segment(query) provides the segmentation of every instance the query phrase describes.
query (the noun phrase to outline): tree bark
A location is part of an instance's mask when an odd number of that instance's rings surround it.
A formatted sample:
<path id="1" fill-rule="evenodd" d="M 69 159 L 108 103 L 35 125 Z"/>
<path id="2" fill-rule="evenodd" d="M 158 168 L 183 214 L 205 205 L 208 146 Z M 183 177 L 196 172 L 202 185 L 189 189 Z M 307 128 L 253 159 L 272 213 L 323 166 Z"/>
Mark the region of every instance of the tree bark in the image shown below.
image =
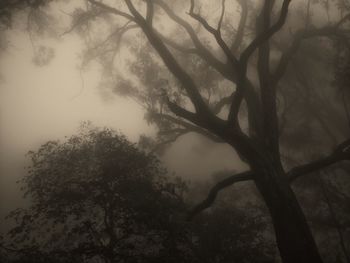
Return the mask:
<path id="1" fill-rule="evenodd" d="M 291 188 L 286 175 L 283 170 L 272 166 L 273 165 L 268 165 L 256 169 L 256 174 L 255 183 L 265 202 L 270 212 L 275 232 L 277 245 L 279 249 L 280 255 L 284 263 L 301 263 L 322 262 L 314 239 L 303 212 L 292 189 Z"/>

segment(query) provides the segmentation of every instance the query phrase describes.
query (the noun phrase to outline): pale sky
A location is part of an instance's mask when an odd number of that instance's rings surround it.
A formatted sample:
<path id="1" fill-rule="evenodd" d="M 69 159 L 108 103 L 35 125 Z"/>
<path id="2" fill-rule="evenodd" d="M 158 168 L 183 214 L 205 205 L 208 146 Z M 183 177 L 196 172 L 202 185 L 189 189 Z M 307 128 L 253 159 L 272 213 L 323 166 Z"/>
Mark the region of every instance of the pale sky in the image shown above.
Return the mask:
<path id="1" fill-rule="evenodd" d="M 98 68 L 92 65 L 87 71 L 83 72 L 83 82 L 78 69 L 79 61 L 78 57 L 81 47 L 79 40 L 73 35 L 65 36 L 61 41 L 53 40 L 46 43 L 55 48 L 55 57 L 47 66 L 41 67 L 35 66 L 32 62 L 33 51 L 28 36 L 25 32 L 16 31 L 9 35 L 12 46 L 0 56 L 0 72 L 3 80 L 0 84 L 0 184 L 0 218 L 23 202 L 19 188 L 15 182 L 25 174 L 26 159 L 24 154 L 31 150 L 35 150 L 40 145 L 48 140 L 60 139 L 75 133 L 81 121 L 90 120 L 95 126 L 105 126 L 113 128 L 127 135 L 130 140 L 136 142 L 140 134 L 154 134 L 154 128 L 147 125 L 143 118 L 144 113 L 141 107 L 131 100 L 114 96 L 109 100 L 104 99 L 97 87 L 100 77 Z M 214 171 L 235 168 L 239 170 L 244 168 L 231 160 L 237 159 L 234 152 L 230 147 L 214 144 L 208 148 L 202 146 L 202 140 L 193 136 L 183 138 L 167 152 L 163 158 L 165 165 L 172 171 L 187 178 L 195 179 L 206 178 Z"/>
<path id="2" fill-rule="evenodd" d="M 133 141 L 137 141 L 140 132 L 148 134 L 152 133 L 152 128 L 147 126 L 144 121 L 142 109 L 132 101 L 116 97 L 109 101 L 104 100 L 97 89 L 98 71 L 92 67 L 89 71 L 83 73 L 84 87 L 77 66 L 79 62 L 77 55 L 79 51 L 79 41 L 70 35 L 55 46 L 56 55 L 49 65 L 42 67 L 35 66 L 32 62 L 32 49 L 27 34 L 17 31 L 9 37 L 14 46 L 9 48 L 5 53 L 1 54 L 0 65 L 0 70 L 3 80 L 0 86 L 0 167 L 1 171 L 0 182 L 0 187 L 1 212 L 12 206 L 11 202 L 19 198 L 18 188 L 14 182 L 23 175 L 23 168 L 25 164 L 25 153 L 36 148 L 47 140 L 58 139 L 75 133 L 81 121 L 90 120 L 95 126 L 107 126 L 116 129 L 125 134 Z"/>

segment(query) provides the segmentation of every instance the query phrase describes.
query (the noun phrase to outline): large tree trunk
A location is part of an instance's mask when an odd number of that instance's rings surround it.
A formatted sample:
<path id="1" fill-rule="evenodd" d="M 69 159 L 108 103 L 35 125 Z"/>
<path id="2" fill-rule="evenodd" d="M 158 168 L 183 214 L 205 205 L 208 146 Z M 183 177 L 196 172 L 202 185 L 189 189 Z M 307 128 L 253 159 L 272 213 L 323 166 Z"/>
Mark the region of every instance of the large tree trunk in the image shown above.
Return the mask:
<path id="1" fill-rule="evenodd" d="M 257 187 L 261 194 L 269 210 L 271 215 L 276 237 L 276 241 L 278 246 L 281 257 L 284 263 L 313 263 L 322 262 L 312 234 L 302 210 L 293 191 L 290 186 L 287 178 L 282 169 L 271 168 L 263 168 L 257 169 L 255 182 Z"/>
<path id="2" fill-rule="evenodd" d="M 254 175 L 254 181 L 270 213 L 275 232 L 276 240 L 280 255 L 284 263 L 322 263 L 320 255 L 314 239 L 303 212 L 293 191 L 290 185 L 289 179 L 285 173 L 279 158 L 279 152 L 273 154 L 274 150 L 270 148 L 262 146 L 258 141 L 245 141 L 243 135 L 241 141 L 224 134 L 221 136 L 239 153 L 241 158 L 249 165 Z"/>

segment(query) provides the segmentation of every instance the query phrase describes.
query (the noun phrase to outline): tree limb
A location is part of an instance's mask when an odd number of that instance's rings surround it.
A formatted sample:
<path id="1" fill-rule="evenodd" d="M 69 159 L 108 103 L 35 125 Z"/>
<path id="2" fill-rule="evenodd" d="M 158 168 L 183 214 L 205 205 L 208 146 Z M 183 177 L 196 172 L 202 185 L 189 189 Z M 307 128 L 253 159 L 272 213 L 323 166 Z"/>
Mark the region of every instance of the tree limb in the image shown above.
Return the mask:
<path id="1" fill-rule="evenodd" d="M 129 14 L 128 14 L 110 6 L 105 4 L 101 2 L 99 2 L 95 0 L 88 0 L 90 3 L 98 7 L 108 11 L 114 14 L 125 18 L 129 20 L 134 21 L 134 17 Z"/>
<path id="2" fill-rule="evenodd" d="M 316 37 L 322 37 L 337 36 L 343 38 L 344 36 L 339 28 L 345 22 L 350 19 L 350 13 L 333 25 L 327 26 L 320 28 L 307 29 L 301 30 L 296 33 L 293 41 L 289 48 L 283 53 L 281 57 L 277 67 L 273 75 L 273 80 L 275 86 L 283 76 L 289 64 L 290 60 L 297 51 L 302 41 L 309 38 Z"/>
<path id="3" fill-rule="evenodd" d="M 232 53 L 235 54 L 242 43 L 245 29 L 246 22 L 248 17 L 248 11 L 247 0 L 238 0 L 236 1 L 240 4 L 242 12 L 237 30 L 237 32 L 234 40 L 230 48 Z"/>
<path id="4" fill-rule="evenodd" d="M 291 182 L 300 177 L 307 174 L 320 170 L 338 162 L 346 160 L 350 160 L 350 138 L 337 146 L 333 153 L 328 156 L 312 162 L 302 165 L 301 165 L 290 170 L 287 174 Z"/>
<path id="5" fill-rule="evenodd" d="M 189 121 L 196 124 L 196 125 L 200 125 L 198 118 L 198 116 L 194 113 L 187 110 L 181 107 L 175 103 L 170 101 L 171 100 L 167 99 L 167 105 L 170 110 L 176 115 Z"/>
<path id="6" fill-rule="evenodd" d="M 222 4 L 221 13 L 218 24 L 217 28 L 217 32 L 218 30 L 220 33 L 221 29 L 221 28 L 223 20 L 225 13 L 225 0 L 222 0 Z"/>
<path id="7" fill-rule="evenodd" d="M 233 67 L 234 68 L 236 68 L 238 64 L 238 60 L 236 59 L 223 39 L 220 32 L 221 22 L 219 22 L 220 27 L 217 28 L 219 29 L 216 29 L 209 25 L 207 21 L 201 16 L 198 14 L 194 13 L 194 0 L 191 0 L 191 4 L 189 12 L 189 15 L 196 20 L 209 32 L 214 36 L 218 44 L 221 48 L 226 56 L 228 60 Z M 223 12 L 225 11 L 224 7 L 224 3 L 223 6 Z M 220 21 L 223 20 L 221 16 Z"/>
<path id="8" fill-rule="evenodd" d="M 154 6 L 152 1 L 150 0 L 146 0 L 147 8 L 146 20 L 150 27 L 152 27 L 153 20 L 154 14 Z"/>
<path id="9" fill-rule="evenodd" d="M 237 83 L 238 74 L 238 70 L 233 68 L 231 64 L 229 66 L 219 60 L 201 43 L 191 25 L 183 19 L 176 15 L 170 7 L 166 5 L 163 1 L 159 0 L 154 0 L 155 4 L 159 5 L 172 20 L 184 28 L 190 37 L 196 49 L 195 53 L 201 57 L 205 61 L 216 70 L 225 78 L 229 80 L 234 83 Z M 246 90 L 246 94 L 238 94 L 235 103 L 240 101 L 244 95 L 247 102 L 248 109 L 248 116 L 250 125 L 252 130 L 256 131 L 258 126 L 259 118 L 259 108 L 260 103 L 252 83 L 247 79 L 246 79 L 244 83 Z M 240 0 L 243 4 L 243 16 L 246 16 L 241 22 L 241 30 L 239 30 L 236 41 L 238 46 L 239 37 L 241 31 L 241 33 L 243 38 L 243 31 L 245 22 L 247 18 L 247 11 L 246 4 L 244 4 L 246 0 Z M 180 48 L 177 46 L 178 50 L 188 52 L 189 50 Z M 240 105 L 236 106 L 237 112 L 239 108 L 239 106 Z M 192 49 L 191 52 L 194 53 Z"/>
<path id="10" fill-rule="evenodd" d="M 248 46 L 243 52 L 240 58 L 241 63 L 246 64 L 249 58 L 254 51 L 263 43 L 269 39 L 277 32 L 282 28 L 285 23 L 287 17 L 289 5 L 291 1 L 292 0 L 284 0 L 283 2 L 278 21 L 267 30 L 257 36 Z"/>
<path id="11" fill-rule="evenodd" d="M 210 190 L 208 195 L 207 198 L 197 205 L 191 209 L 187 215 L 187 220 L 189 221 L 193 219 L 193 217 L 202 211 L 210 207 L 214 202 L 216 198 L 218 193 L 223 189 L 234 184 L 235 183 L 244 181 L 248 181 L 253 179 L 253 172 L 249 171 L 241 173 L 235 174 L 219 182 Z"/>
<path id="12" fill-rule="evenodd" d="M 206 114 L 211 114 L 201 95 L 197 86 L 192 78 L 185 72 L 165 45 L 163 41 L 159 38 L 156 32 L 151 28 L 147 22 L 142 16 L 135 8 L 131 1 L 132 0 L 125 0 L 126 3 L 130 11 L 134 17 L 135 21 L 141 28 L 151 44 L 155 49 L 162 59 L 165 64 L 169 70 L 180 82 L 187 93 L 196 110 L 197 113 Z"/>
<path id="13" fill-rule="evenodd" d="M 232 100 L 233 95 L 234 97 L 234 93 L 233 93 L 229 96 L 224 97 L 218 101 L 214 106 L 213 104 L 213 108 L 212 110 L 214 114 L 217 114 L 221 112 L 222 108 L 226 105 L 230 105 L 230 104 Z"/>
<path id="14" fill-rule="evenodd" d="M 350 139 L 349 139 L 338 145 L 332 154 L 328 156 L 310 163 L 293 168 L 286 174 L 291 184 L 298 178 L 304 175 L 320 170 L 338 162 L 346 160 L 350 160 Z M 187 219 L 190 220 L 199 213 L 204 210 L 210 207 L 214 202 L 216 198 L 218 193 L 225 188 L 230 186 L 237 182 L 253 180 L 257 176 L 251 171 L 247 171 L 239 174 L 235 174 L 219 182 L 213 187 L 211 189 L 206 199 L 197 205 L 192 208 L 187 215 Z"/>
<path id="15" fill-rule="evenodd" d="M 194 125 L 193 124 L 177 118 L 170 115 L 164 114 L 157 114 L 158 115 L 160 119 L 161 118 L 165 119 L 172 123 L 176 124 L 186 129 L 186 132 L 194 132 L 206 137 L 214 142 L 221 143 L 223 143 L 223 140 L 209 132 L 198 126 Z"/>
<path id="16" fill-rule="evenodd" d="M 279 18 L 277 22 L 266 30 L 263 30 L 248 46 L 243 52 L 240 57 L 239 62 L 237 82 L 235 95 L 233 97 L 229 114 L 228 121 L 228 126 L 239 127 L 238 119 L 238 115 L 240 107 L 242 101 L 245 96 L 245 89 L 247 81 L 247 71 L 248 61 L 253 52 L 262 45 L 268 40 L 277 32 L 281 29 L 285 22 L 287 17 L 289 4 L 290 4 L 291 0 L 284 0 L 282 6 Z M 265 8 L 269 2 L 266 3 L 263 8 L 263 13 Z"/>
<path id="17" fill-rule="evenodd" d="M 235 72 L 231 69 L 224 63 L 218 59 L 202 44 L 191 25 L 186 21 L 174 13 L 172 9 L 161 0 L 154 0 L 154 3 L 158 5 L 163 9 L 170 19 L 171 19 L 185 29 L 197 50 L 196 54 L 198 55 L 211 66 L 226 78 L 231 79 L 235 77 Z"/>

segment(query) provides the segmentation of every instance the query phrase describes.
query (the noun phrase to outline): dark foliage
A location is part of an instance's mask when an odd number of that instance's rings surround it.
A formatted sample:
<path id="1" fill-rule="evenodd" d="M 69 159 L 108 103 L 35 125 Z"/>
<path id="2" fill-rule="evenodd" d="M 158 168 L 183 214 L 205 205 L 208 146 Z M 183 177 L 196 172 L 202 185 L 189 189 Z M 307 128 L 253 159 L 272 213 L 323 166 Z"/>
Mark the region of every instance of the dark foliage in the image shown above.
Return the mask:
<path id="1" fill-rule="evenodd" d="M 234 259 L 243 262 L 250 262 L 271 255 L 271 244 L 264 244 L 263 232 L 266 224 L 252 213 L 246 213 L 239 209 L 220 207 L 198 218 L 195 222 L 190 223 L 183 221 L 186 210 L 183 197 L 186 186 L 181 179 L 168 176 L 155 157 L 141 151 L 123 136 L 109 129 L 99 129 L 83 126 L 80 134 L 68 138 L 66 142 L 50 141 L 41 146 L 37 151 L 28 153 L 32 161 L 28 174 L 21 182 L 25 195 L 31 202 L 28 208 L 14 210 L 8 217 L 15 221 L 15 225 L 3 240 L 1 254 L 9 262 L 139 262 L 226 262 Z"/>

